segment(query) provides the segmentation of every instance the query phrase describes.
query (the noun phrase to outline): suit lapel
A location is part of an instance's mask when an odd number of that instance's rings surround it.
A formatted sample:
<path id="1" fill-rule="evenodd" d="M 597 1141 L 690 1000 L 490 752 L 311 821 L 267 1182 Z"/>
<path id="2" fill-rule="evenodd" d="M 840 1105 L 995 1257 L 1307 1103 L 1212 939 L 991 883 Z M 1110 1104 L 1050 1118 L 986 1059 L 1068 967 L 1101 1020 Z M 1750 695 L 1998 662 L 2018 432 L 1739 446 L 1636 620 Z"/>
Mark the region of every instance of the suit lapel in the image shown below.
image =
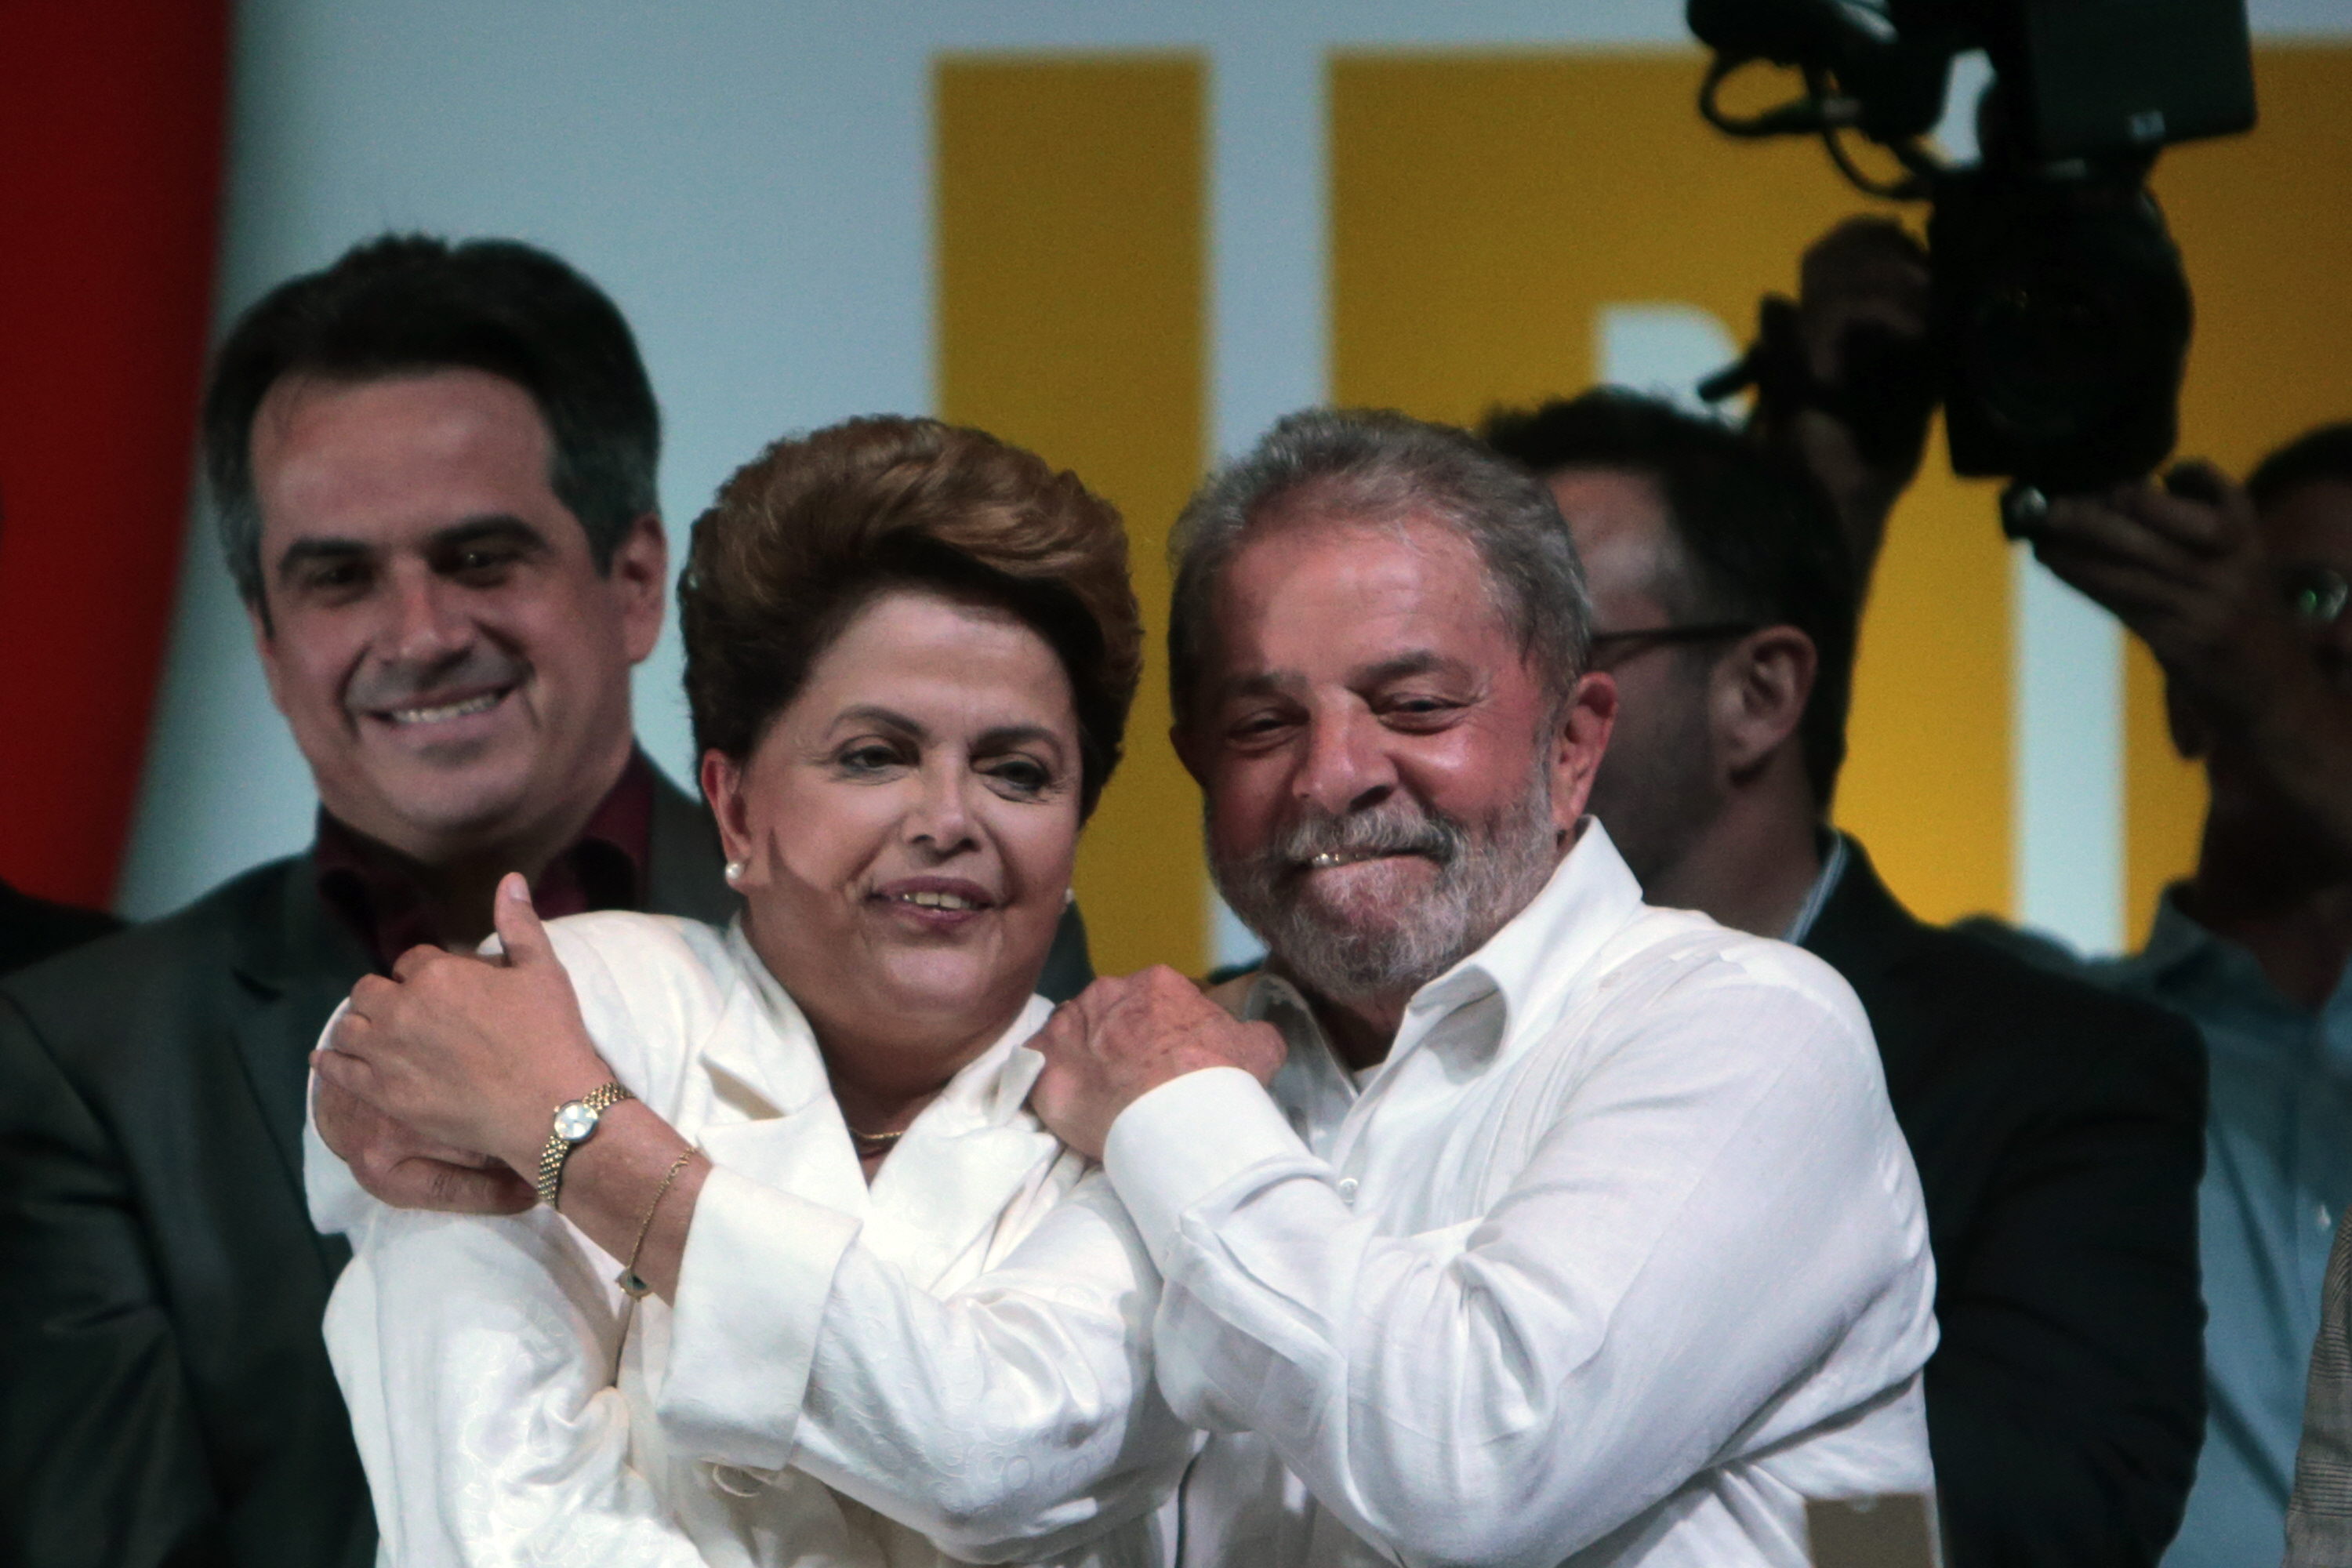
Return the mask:
<path id="1" fill-rule="evenodd" d="M 307 852 L 286 861 L 276 891 L 276 906 L 247 931 L 232 965 L 237 983 L 230 1023 L 239 1063 L 263 1117 L 281 1170 L 299 1199 L 302 1193 L 302 1141 L 310 1054 L 328 1016 L 373 964 L 357 939 L 320 902 L 313 859 Z M 724 924 L 736 901 L 722 879 L 716 835 L 706 812 L 656 771 L 646 881 L 647 908 Z"/>
<path id="2" fill-rule="evenodd" d="M 926 1289 L 935 1289 L 950 1267 L 968 1254 L 999 1221 L 1040 1167 L 1058 1155 L 1060 1144 L 1049 1132 L 1025 1119 L 935 1133 L 919 1122 L 877 1173 L 866 1242 Z"/>
<path id="3" fill-rule="evenodd" d="M 1047 1005 L 1035 1000 L 1003 1038 L 959 1073 L 910 1128 L 867 1187 L 815 1041 L 797 1006 L 764 970 L 737 926 L 730 931 L 729 950 L 745 979 L 702 1049 L 700 1068 L 710 1084 L 713 1109 L 697 1138 L 713 1162 L 862 1221 L 864 1244 L 928 1289 L 985 1237 L 1032 1177 L 1061 1152 L 1054 1136 L 1018 1110 L 1044 1063 L 1035 1053 L 1012 1044 L 1042 1026 Z"/>
<path id="4" fill-rule="evenodd" d="M 862 1220 L 867 1214 L 867 1191 L 814 1040 L 795 1011 L 780 1016 L 761 996 L 757 976 L 747 975 L 704 1047 L 699 1067 L 711 1084 L 711 1114 L 695 1137 L 713 1161 L 778 1190 L 790 1192 Z M 730 952 L 740 965 L 748 951 L 738 933 L 730 934 Z"/>
<path id="5" fill-rule="evenodd" d="M 302 1145 L 309 1055 L 328 1016 L 371 965 L 360 944 L 318 900 L 312 861 L 307 853 L 287 862 L 274 918 L 256 923 L 233 966 L 240 986 L 232 1024 L 239 1059 L 285 1175 L 300 1202 L 303 1189 Z"/>
<path id="6" fill-rule="evenodd" d="M 983 1242 L 1025 1186 L 1060 1154 L 1062 1145 L 1034 1119 L 1019 1111 L 1044 1065 L 1043 1058 L 1022 1044 L 1044 1024 L 1048 1008 L 1035 998 L 1003 1038 L 961 1070 L 914 1124 L 875 1177 L 866 1240 L 877 1251 L 927 1288 L 937 1289 L 949 1270 Z"/>
<path id="7" fill-rule="evenodd" d="M 701 1128 L 697 1140 L 713 1163 L 778 1191 L 788 1192 L 859 1220 L 867 1217 L 868 1193 L 831 1096 L 824 1094 L 789 1112 L 743 1121 L 716 1122 Z"/>
<path id="8" fill-rule="evenodd" d="M 1849 837 L 1847 867 L 1802 945 L 1836 969 L 1853 989 L 1871 1019 L 1889 1084 L 1901 1079 L 1924 1046 L 1923 1031 L 1897 1025 L 1891 1014 L 1902 1006 L 1905 988 L 1890 983 L 1916 949 L 1923 928 L 1883 883 L 1859 842 Z"/>

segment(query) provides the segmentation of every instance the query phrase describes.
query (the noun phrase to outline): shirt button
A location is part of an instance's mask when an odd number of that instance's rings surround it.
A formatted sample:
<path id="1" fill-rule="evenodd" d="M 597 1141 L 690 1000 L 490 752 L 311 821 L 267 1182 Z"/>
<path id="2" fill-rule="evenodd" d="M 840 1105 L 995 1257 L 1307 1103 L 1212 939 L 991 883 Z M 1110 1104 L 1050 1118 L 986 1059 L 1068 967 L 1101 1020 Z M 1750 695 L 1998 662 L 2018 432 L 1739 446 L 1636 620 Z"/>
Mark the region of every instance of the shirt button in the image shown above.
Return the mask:
<path id="1" fill-rule="evenodd" d="M 1337 1191 L 1343 1202 L 1352 1205 L 1359 1189 L 1359 1181 L 1352 1177 L 1344 1177 L 1337 1184 Z"/>
<path id="2" fill-rule="evenodd" d="M 752 1472 L 740 1467 L 709 1461 L 709 1474 L 713 1484 L 722 1491 L 739 1498 L 755 1497 L 763 1488 L 761 1479 Z"/>

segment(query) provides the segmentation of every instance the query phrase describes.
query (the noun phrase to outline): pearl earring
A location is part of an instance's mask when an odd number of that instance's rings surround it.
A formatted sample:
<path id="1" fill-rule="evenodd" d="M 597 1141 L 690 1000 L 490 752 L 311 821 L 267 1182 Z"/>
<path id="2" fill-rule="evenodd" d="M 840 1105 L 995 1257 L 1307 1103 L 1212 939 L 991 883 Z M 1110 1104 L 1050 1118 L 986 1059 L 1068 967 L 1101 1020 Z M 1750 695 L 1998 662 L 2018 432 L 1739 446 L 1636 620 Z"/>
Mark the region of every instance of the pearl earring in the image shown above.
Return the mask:
<path id="1" fill-rule="evenodd" d="M 1076 895 L 1074 887 L 1066 889 L 1065 902 L 1066 909 L 1074 905 L 1076 901 Z"/>
<path id="2" fill-rule="evenodd" d="M 723 878 L 730 887 L 739 885 L 746 868 L 742 861 L 730 861 L 724 866 Z"/>

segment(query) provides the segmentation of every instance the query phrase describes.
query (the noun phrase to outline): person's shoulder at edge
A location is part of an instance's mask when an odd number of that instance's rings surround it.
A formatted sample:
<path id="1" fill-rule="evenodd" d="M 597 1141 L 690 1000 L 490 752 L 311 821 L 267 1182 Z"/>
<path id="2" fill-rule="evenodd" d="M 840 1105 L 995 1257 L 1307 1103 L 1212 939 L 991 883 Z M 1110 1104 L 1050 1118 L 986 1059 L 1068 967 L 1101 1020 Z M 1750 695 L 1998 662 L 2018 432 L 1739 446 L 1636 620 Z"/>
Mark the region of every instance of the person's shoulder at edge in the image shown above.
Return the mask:
<path id="1" fill-rule="evenodd" d="M 1981 912 L 1962 917 L 1943 931 L 1995 949 L 2042 971 L 2085 980 L 2099 973 L 2100 964 L 2058 936 Z"/>
<path id="2" fill-rule="evenodd" d="M 120 930 L 123 922 L 110 913 L 42 899 L 0 881 L 0 973 L 12 973 Z"/>
<path id="3" fill-rule="evenodd" d="M 2184 1127 L 2201 1124 L 2207 1100 L 2207 1051 L 2196 1023 L 2133 983 L 2130 960 L 2087 960 L 2056 940 L 1984 917 L 1972 917 L 1951 927 L 1918 926 L 1913 952 L 1920 957 L 1893 976 L 1910 994 L 1909 1016 L 1933 1019 L 1936 1027 L 1916 1036 L 1907 1079 L 1912 1096 L 1962 1080 L 2010 1085 L 1998 1097 L 2020 1118 L 2042 1117 L 2056 1107 L 2128 1103 L 2177 1118 Z"/>
<path id="4" fill-rule="evenodd" d="M 176 1031 L 194 1025 L 194 996 L 218 985 L 252 948 L 255 935 L 283 920 L 287 879 L 306 873 L 309 858 L 299 854 L 253 866 L 173 912 L 119 931 L 0 977 L 0 996 L 38 1027 L 54 1049 L 133 1053 L 157 1049 L 182 1050 L 182 1035 L 110 1028 L 108 1021 L 145 1011 L 168 1018 Z M 315 911 L 319 921 L 333 918 L 323 907 Z"/>
<path id="5" fill-rule="evenodd" d="M 2111 997 L 2139 997 L 2146 994 L 2158 961 L 2147 952 L 2089 955 L 2055 935 L 1989 914 L 1980 913 L 1965 916 L 1945 928 L 1926 928 L 1940 935 L 1991 948 L 2043 973 L 2082 984 Z"/>
<path id="6" fill-rule="evenodd" d="M 2065 1015 L 2103 1034 L 2186 1037 L 2191 1021 L 2147 990 L 2148 961 L 2142 955 L 2088 957 L 2057 938 L 1987 915 L 1974 915 L 1944 928 L 1922 928 L 1956 969 L 1984 983 L 1955 988 L 1976 1010 Z"/>
<path id="7" fill-rule="evenodd" d="M 1931 1310 L 1935 1275 L 1916 1167 L 1885 1093 L 1884 1065 L 1867 1013 L 1846 977 L 1816 955 L 1787 942 L 1727 927 L 1700 912 L 1643 905 L 1604 950 L 1591 983 L 1603 998 L 1591 1032 L 1615 1038 L 1619 1059 L 1643 1058 L 1636 1070 L 1692 1105 L 1735 1109 L 1742 1143 L 1780 1140 L 1785 1158 L 1847 1174 L 1829 1185 L 1840 1196 L 1794 1207 L 1777 1191 L 1778 1222 L 1856 1239 L 1867 1226 L 1876 1239 L 1845 1254 L 1890 1314 L 1880 1348 L 1901 1365 L 1895 1382 L 1909 1379 L 1927 1360 L 1936 1335 Z M 1692 1134 L 1704 1138 L 1734 1126 L 1707 1111 Z"/>

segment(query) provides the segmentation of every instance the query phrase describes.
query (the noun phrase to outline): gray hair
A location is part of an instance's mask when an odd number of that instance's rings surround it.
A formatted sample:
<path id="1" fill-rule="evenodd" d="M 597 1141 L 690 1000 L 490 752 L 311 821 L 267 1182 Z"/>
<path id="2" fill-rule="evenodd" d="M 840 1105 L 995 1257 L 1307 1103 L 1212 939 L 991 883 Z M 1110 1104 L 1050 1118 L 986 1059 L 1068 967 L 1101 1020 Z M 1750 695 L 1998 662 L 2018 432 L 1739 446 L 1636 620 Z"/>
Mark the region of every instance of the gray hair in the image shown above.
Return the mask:
<path id="1" fill-rule="evenodd" d="M 1309 409 L 1284 416 L 1248 454 L 1214 472 L 1186 505 L 1169 546 L 1174 579 L 1169 634 L 1170 679 L 1176 723 L 1188 724 L 1213 637 L 1211 606 L 1217 583 L 1244 542 L 1292 502 L 1306 502 L 1309 518 L 1386 521 L 1431 517 L 1449 526 L 1477 548 L 1496 605 L 1518 639 L 1521 654 L 1556 700 L 1564 700 L 1589 662 L 1591 613 L 1585 580 L 1568 529 L 1547 486 L 1463 430 L 1385 410 Z"/>

